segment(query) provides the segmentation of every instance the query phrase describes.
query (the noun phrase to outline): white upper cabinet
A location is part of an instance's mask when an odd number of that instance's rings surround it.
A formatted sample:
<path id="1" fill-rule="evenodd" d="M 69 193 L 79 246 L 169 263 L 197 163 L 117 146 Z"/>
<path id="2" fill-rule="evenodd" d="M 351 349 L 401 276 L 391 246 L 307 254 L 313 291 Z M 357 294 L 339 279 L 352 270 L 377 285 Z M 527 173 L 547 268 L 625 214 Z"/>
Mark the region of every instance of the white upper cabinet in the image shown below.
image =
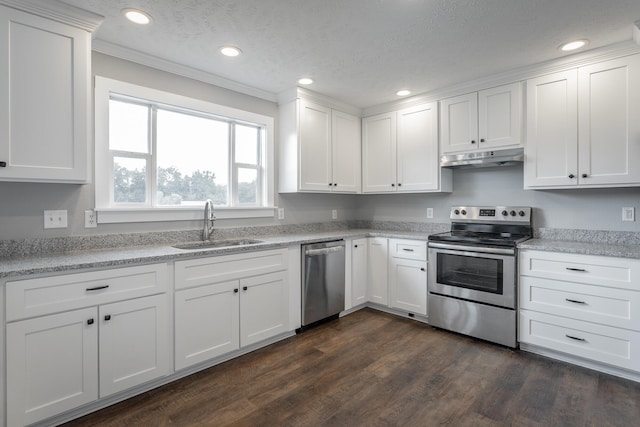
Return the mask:
<path id="1" fill-rule="evenodd" d="M 445 154 L 497 148 L 513 148 L 522 146 L 522 94 L 521 83 L 517 82 L 510 84 L 446 99 L 440 101 L 441 115 L 441 152 Z"/>
<path id="2" fill-rule="evenodd" d="M 570 175 L 576 175 L 577 168 L 577 70 L 570 70 L 527 80 L 527 129 L 525 150 L 524 183 L 525 187 L 541 186 L 546 187 L 571 185 Z"/>
<path id="3" fill-rule="evenodd" d="M 438 145 L 438 119 L 436 103 L 430 103 L 411 108 L 370 117 L 363 119 L 363 193 L 450 191 L 450 171 L 441 171 L 439 166 Z"/>
<path id="4" fill-rule="evenodd" d="M 0 181 L 14 181 L 84 183 L 88 181 L 88 155 L 90 106 L 90 63 L 91 35 L 89 31 L 0 5 Z"/>
<path id="5" fill-rule="evenodd" d="M 330 192 L 359 193 L 361 185 L 361 151 L 360 118 L 304 99 L 298 99 L 280 106 L 281 145 L 280 150 L 280 175 L 279 180 L 280 192 Z"/>
<path id="6" fill-rule="evenodd" d="M 635 184 L 640 184 L 640 54 L 579 68 L 578 73 L 578 166 L 577 177 L 579 185 Z"/>
<path id="7" fill-rule="evenodd" d="M 640 185 L 640 119 L 640 62 L 640 55 L 633 55 L 532 79 L 527 82 L 527 143 L 525 149 L 525 188 L 561 188 L 584 187 L 629 186 Z"/>

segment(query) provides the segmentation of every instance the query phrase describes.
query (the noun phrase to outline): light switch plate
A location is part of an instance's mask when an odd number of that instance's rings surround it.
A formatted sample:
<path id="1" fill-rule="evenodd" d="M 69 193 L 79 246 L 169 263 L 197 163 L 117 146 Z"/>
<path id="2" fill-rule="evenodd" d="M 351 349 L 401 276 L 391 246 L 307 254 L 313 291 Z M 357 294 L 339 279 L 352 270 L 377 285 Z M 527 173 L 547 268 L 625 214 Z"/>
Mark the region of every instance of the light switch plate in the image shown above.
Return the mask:
<path id="1" fill-rule="evenodd" d="M 284 212 L 284 208 L 278 208 L 277 210 L 277 214 L 278 220 L 283 220 L 285 217 Z"/>
<path id="2" fill-rule="evenodd" d="M 44 229 L 55 228 L 67 228 L 67 210 L 44 210 Z"/>
<path id="3" fill-rule="evenodd" d="M 434 215 L 433 208 L 427 208 L 426 212 L 427 216 L 427 218 L 433 218 L 433 213 Z"/>
<path id="4" fill-rule="evenodd" d="M 622 210 L 622 221 L 635 221 L 635 208 L 633 207 L 623 207 Z"/>
<path id="5" fill-rule="evenodd" d="M 332 219 L 334 220 L 338 219 L 338 215 L 337 210 L 333 209 L 335 210 L 332 210 Z"/>

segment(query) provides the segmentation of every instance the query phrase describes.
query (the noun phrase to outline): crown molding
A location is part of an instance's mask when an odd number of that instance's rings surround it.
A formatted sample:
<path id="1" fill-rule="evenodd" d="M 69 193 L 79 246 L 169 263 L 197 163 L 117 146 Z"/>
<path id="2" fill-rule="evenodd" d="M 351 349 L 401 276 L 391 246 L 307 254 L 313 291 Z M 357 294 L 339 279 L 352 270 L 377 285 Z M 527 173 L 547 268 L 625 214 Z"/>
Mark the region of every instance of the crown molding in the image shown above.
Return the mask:
<path id="1" fill-rule="evenodd" d="M 525 80 L 543 75 L 562 71 L 621 57 L 640 53 L 640 45 L 630 40 L 624 42 L 536 64 L 511 70 L 426 93 L 420 94 L 410 98 L 370 107 L 363 110 L 363 117 L 394 111 L 455 96 L 461 95 L 502 85 Z"/>
<path id="2" fill-rule="evenodd" d="M 66 24 L 93 33 L 102 23 L 105 17 L 58 1 L 47 0 L 0 0 L 0 4 L 19 10 L 30 13 Z"/>
<path id="3" fill-rule="evenodd" d="M 332 108 L 339 111 L 360 117 L 362 113 L 362 109 L 336 100 L 330 97 L 317 92 L 312 91 L 306 88 L 302 88 L 297 86 L 278 93 L 278 103 L 281 104 L 287 103 L 299 98 L 302 98 L 309 101 L 318 103 L 326 107 Z"/>
<path id="4" fill-rule="evenodd" d="M 93 39 L 92 50 L 101 53 L 143 65 L 156 69 L 217 86 L 226 89 L 272 102 L 277 102 L 277 95 L 271 92 L 246 85 L 191 67 L 163 59 L 153 55 L 148 54 L 98 39 Z"/>

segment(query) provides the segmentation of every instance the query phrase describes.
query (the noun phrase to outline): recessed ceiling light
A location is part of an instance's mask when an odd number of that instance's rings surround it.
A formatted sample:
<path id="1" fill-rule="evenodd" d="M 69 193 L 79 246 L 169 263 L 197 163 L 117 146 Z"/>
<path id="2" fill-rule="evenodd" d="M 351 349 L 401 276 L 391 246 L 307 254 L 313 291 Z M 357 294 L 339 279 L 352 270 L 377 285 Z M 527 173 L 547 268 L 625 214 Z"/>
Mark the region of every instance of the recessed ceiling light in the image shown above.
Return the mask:
<path id="1" fill-rule="evenodd" d="M 304 85 L 309 85 L 313 83 L 314 82 L 313 79 L 306 77 L 302 78 L 301 77 L 298 81 L 299 84 Z"/>
<path id="2" fill-rule="evenodd" d="M 122 12 L 128 20 L 134 23 L 138 24 L 145 25 L 150 23 L 151 19 L 150 15 L 143 11 L 138 9 L 127 8 L 122 10 Z"/>
<path id="3" fill-rule="evenodd" d="M 232 46 L 223 46 L 220 50 L 221 53 L 226 56 L 230 57 L 234 57 L 239 56 L 242 52 L 238 47 Z"/>
<path id="4" fill-rule="evenodd" d="M 406 96 L 411 94 L 411 91 L 406 89 L 401 89 L 403 90 L 398 90 L 396 93 L 396 95 L 401 96 Z"/>
<path id="5" fill-rule="evenodd" d="M 580 40 L 577 40 L 566 43 L 561 45 L 559 48 L 562 51 L 570 51 L 578 49 L 583 47 L 587 45 L 589 40 L 583 39 Z"/>

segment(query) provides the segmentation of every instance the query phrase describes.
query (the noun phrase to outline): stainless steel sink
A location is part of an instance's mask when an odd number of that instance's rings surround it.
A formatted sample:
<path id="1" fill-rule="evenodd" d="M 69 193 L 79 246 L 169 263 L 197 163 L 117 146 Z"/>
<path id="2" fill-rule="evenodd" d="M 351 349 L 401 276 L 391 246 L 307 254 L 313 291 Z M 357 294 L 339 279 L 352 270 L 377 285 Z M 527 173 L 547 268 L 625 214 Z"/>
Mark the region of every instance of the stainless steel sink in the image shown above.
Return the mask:
<path id="1" fill-rule="evenodd" d="M 249 239 L 230 239 L 226 240 L 218 240 L 210 241 L 194 242 L 182 244 L 175 245 L 171 246 L 177 249 L 189 250 L 193 250 L 213 248 L 230 247 L 255 244 L 263 242 L 261 240 Z"/>

